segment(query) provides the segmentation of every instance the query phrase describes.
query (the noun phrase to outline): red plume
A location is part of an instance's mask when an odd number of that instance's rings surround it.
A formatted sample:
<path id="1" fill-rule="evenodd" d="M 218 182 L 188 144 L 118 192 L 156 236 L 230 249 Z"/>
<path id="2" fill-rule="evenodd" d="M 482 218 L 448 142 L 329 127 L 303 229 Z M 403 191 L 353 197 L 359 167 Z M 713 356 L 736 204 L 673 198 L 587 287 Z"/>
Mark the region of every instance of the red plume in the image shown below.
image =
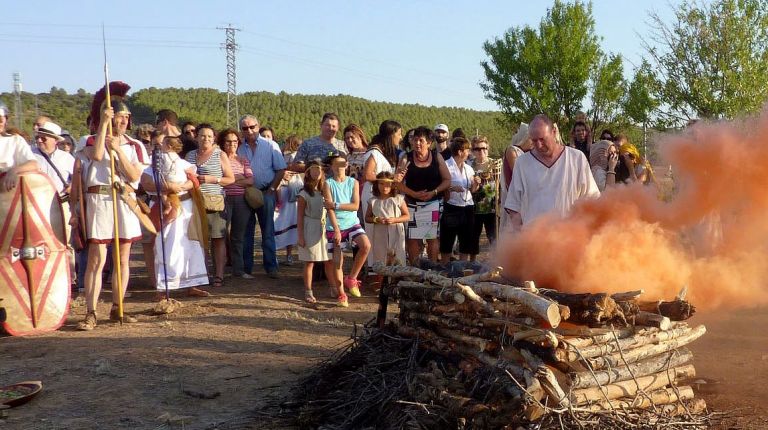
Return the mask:
<path id="1" fill-rule="evenodd" d="M 102 104 L 106 98 L 106 91 L 104 86 L 95 93 L 92 103 L 90 116 L 91 120 L 90 131 L 94 133 L 101 117 L 100 110 Z M 130 88 L 129 85 L 121 81 L 113 81 L 109 83 L 110 94 L 111 98 L 115 99 L 117 98 L 121 99 L 125 97 Z"/>

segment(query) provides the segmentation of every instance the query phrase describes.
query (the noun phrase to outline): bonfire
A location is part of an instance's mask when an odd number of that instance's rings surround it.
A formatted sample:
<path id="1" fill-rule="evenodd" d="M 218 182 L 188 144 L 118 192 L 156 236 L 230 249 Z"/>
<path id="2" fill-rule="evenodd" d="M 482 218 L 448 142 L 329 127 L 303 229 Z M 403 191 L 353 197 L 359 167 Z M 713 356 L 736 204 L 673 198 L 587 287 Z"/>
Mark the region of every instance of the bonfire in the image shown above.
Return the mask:
<path id="1" fill-rule="evenodd" d="M 572 294 L 538 288 L 531 282 L 518 283 L 505 278 L 500 267 L 485 273 L 453 278 L 418 268 L 376 264 L 373 269 L 386 279 L 380 297 L 385 308 L 388 297 L 399 301 L 398 317 L 390 321 L 380 318 L 305 381 L 291 406 L 297 409 L 301 428 L 346 429 L 441 429 L 450 428 L 481 429 L 556 428 L 706 428 L 710 424 L 704 400 L 695 398 L 690 382 L 695 376 L 692 353 L 686 346 L 707 332 L 703 325 L 693 327 L 684 322 L 694 314 L 696 308 L 685 299 L 685 289 L 669 301 L 643 301 L 641 290 L 615 294 L 599 293 Z"/>

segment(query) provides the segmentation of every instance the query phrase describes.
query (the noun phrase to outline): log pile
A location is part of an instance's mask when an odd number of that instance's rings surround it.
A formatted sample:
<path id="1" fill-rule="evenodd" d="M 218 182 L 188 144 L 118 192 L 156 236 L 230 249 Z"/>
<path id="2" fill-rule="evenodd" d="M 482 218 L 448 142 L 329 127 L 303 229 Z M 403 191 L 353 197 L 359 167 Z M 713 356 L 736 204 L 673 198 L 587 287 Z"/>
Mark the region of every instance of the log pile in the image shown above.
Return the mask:
<path id="1" fill-rule="evenodd" d="M 537 288 L 531 281 L 516 287 L 501 276 L 501 268 L 482 274 L 451 278 L 417 268 L 376 264 L 374 270 L 385 277 L 385 293 L 399 301 L 396 329 L 401 336 L 418 340 L 420 347 L 442 356 L 458 358 L 464 378 L 462 382 L 439 371 L 419 372 L 413 379 L 422 389 L 416 394 L 420 402 L 438 404 L 469 420 L 475 417 L 515 417 L 534 422 L 550 415 L 582 413 L 613 416 L 620 421 L 629 414 L 649 413 L 657 417 L 685 416 L 692 417 L 702 413 L 707 406 L 702 399 L 695 399 L 692 388 L 685 383 L 695 376 L 691 352 L 686 346 L 706 333 L 704 325 L 692 326 L 683 321 L 694 315 L 695 307 L 685 300 L 684 292 L 670 302 L 650 302 L 641 300 L 642 291 L 613 294 L 572 294 Z M 499 388 L 480 390 L 468 375 L 494 372 L 505 381 Z"/>

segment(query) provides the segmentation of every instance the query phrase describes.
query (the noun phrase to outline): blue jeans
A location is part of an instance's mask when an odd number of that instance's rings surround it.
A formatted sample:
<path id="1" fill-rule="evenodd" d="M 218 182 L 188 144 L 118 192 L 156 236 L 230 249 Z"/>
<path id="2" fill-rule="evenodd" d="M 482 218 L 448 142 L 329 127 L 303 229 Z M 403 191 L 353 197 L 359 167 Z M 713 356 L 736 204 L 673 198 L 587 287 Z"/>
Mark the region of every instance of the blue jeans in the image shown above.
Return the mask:
<path id="1" fill-rule="evenodd" d="M 256 216 L 250 215 L 246 228 L 243 249 L 244 273 L 252 273 L 254 263 L 253 259 L 255 228 L 257 217 L 261 233 L 261 237 L 263 257 L 263 264 L 264 268 L 267 273 L 277 272 L 278 268 L 275 238 L 274 219 L 274 215 L 276 200 L 275 194 L 264 192 L 263 197 L 264 203 L 262 207 L 254 211 Z"/>

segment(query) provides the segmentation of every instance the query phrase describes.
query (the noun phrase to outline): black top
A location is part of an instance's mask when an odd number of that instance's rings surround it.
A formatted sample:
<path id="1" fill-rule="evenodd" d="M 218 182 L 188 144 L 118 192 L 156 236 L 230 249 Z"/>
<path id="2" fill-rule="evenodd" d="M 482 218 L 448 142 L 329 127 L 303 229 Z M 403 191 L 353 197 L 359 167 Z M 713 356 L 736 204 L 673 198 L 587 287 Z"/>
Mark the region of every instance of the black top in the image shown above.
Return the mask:
<path id="1" fill-rule="evenodd" d="M 404 178 L 404 182 L 408 187 L 414 191 L 431 191 L 437 188 L 442 182 L 436 151 L 431 152 L 432 159 L 430 165 L 426 167 L 419 167 L 415 164 L 413 152 L 407 153 L 406 157 L 410 164 Z M 413 198 L 406 196 L 406 201 L 410 203 L 416 202 Z M 433 200 L 438 199 L 436 196 Z"/>

